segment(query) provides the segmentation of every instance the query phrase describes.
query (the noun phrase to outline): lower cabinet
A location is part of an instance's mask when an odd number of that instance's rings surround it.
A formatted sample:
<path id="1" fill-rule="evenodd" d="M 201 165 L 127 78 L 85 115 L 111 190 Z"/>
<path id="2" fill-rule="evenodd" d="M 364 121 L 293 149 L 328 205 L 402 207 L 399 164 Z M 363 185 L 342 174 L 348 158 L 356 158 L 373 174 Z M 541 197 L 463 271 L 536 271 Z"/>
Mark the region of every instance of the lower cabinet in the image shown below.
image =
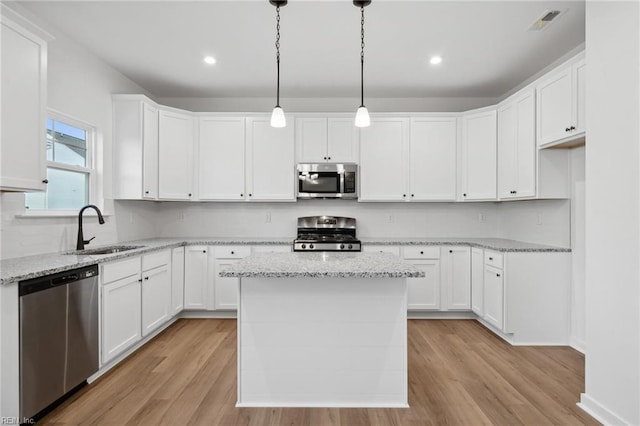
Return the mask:
<path id="1" fill-rule="evenodd" d="M 442 248 L 443 255 L 442 257 L 445 270 L 443 276 L 443 286 L 446 290 L 446 310 L 467 310 L 471 309 L 471 256 L 470 247 L 466 246 L 451 246 Z"/>
<path id="2" fill-rule="evenodd" d="M 404 259 L 425 273 L 425 277 L 408 279 L 408 299 L 407 306 L 408 310 L 440 310 L 441 306 L 441 290 L 440 247 L 429 247 L 409 246 L 404 248 Z"/>
<path id="3" fill-rule="evenodd" d="M 210 308 L 209 273 L 209 247 L 205 246 L 185 246 L 185 253 L 184 276 L 184 310 L 204 310 Z"/>
<path id="4" fill-rule="evenodd" d="M 100 273 L 102 295 L 101 344 L 102 365 L 110 361 L 170 319 L 171 291 L 171 254 L 170 249 L 145 255 L 133 257 L 119 261 L 102 264 Z"/>
<path id="5" fill-rule="evenodd" d="M 504 279 L 502 270 L 491 266 L 486 265 L 484 269 L 484 312 L 482 316 L 485 320 L 500 330 L 504 330 Z"/>
<path id="6" fill-rule="evenodd" d="M 218 272 L 236 263 L 241 259 L 250 255 L 251 251 L 251 246 L 219 246 L 214 249 L 215 256 L 214 265 L 214 308 L 217 310 L 236 310 L 238 293 L 239 278 L 229 277 L 219 277 Z"/>
<path id="7" fill-rule="evenodd" d="M 185 263 L 185 249 L 183 246 L 172 249 L 171 261 L 172 259 L 171 272 L 172 277 L 171 282 L 171 315 L 174 316 L 183 310 L 184 304 L 184 285 Z"/>
<path id="8" fill-rule="evenodd" d="M 171 318 L 171 291 L 172 287 L 171 260 L 171 252 L 167 250 L 161 252 L 153 253 L 142 257 L 142 336 L 144 337 L 153 331 Z"/>

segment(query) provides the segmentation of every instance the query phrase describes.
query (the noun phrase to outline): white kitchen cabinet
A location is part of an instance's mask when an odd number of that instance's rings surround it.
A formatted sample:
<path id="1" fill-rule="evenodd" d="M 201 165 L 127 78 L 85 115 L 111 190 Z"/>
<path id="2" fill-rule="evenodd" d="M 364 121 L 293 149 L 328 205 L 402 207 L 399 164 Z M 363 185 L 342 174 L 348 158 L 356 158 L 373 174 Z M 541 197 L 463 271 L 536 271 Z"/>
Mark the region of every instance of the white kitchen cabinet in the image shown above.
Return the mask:
<path id="1" fill-rule="evenodd" d="M 171 260 L 171 315 L 174 316 L 183 310 L 184 304 L 184 284 L 185 262 L 185 247 L 177 247 L 172 249 Z"/>
<path id="2" fill-rule="evenodd" d="M 542 78 L 536 85 L 537 107 L 536 135 L 538 147 L 548 147 L 575 140 L 584 139 L 585 131 L 585 90 L 586 64 L 583 53 Z"/>
<path id="3" fill-rule="evenodd" d="M 193 200 L 194 187 L 193 146 L 194 142 L 193 133 L 193 118 L 189 114 L 166 110 L 159 110 L 158 160 L 158 187 L 159 199 L 170 200 Z"/>
<path id="4" fill-rule="evenodd" d="M 294 126 L 289 126 L 282 128 L 271 127 L 269 117 L 251 117 L 246 119 L 246 179 L 245 184 L 247 200 L 252 201 L 295 201 L 295 185 Z M 290 116 L 288 120 L 293 121 Z"/>
<path id="5" fill-rule="evenodd" d="M 408 286 L 408 310 L 439 310 L 441 307 L 441 272 L 440 247 L 436 246 L 406 246 L 404 249 L 404 259 L 425 273 L 425 277 L 421 278 L 412 278 L 407 280 Z"/>
<path id="6" fill-rule="evenodd" d="M 359 201 L 403 201 L 407 199 L 406 148 L 409 142 L 409 119 L 397 117 L 371 117 L 371 126 L 360 129 L 360 185 Z"/>
<path id="7" fill-rule="evenodd" d="M 462 117 L 462 158 L 460 174 L 461 178 L 461 200 L 496 200 L 497 170 L 497 115 L 494 108 L 477 112 L 464 113 Z"/>
<path id="8" fill-rule="evenodd" d="M 451 246 L 442 248 L 442 259 L 445 270 L 443 274 L 444 282 L 442 287 L 446 289 L 447 294 L 446 301 L 446 309 L 451 310 L 467 310 L 471 309 L 471 259 L 470 248 L 467 246 Z"/>
<path id="9" fill-rule="evenodd" d="M 206 246 L 185 246 L 185 253 L 184 292 L 184 310 L 204 310 L 210 308 L 210 295 L 212 283 L 209 276 L 209 258 L 208 254 L 209 248 Z"/>
<path id="10" fill-rule="evenodd" d="M 115 199 L 144 199 L 157 200 L 158 193 L 158 108 L 151 100 L 141 95 L 113 95 L 114 146 L 113 151 L 114 160 L 113 165 L 114 169 L 113 192 Z"/>
<path id="11" fill-rule="evenodd" d="M 1 78 L 1 123 L 2 155 L 0 169 L 0 191 L 42 191 L 46 189 L 46 142 L 47 48 L 47 41 L 36 34 L 36 30 L 26 28 L 27 23 L 15 21 L 6 15 L 10 10 L 2 7 L 1 34 L 0 32 L 1 47 L 0 51 L 2 67 Z"/>
<path id="12" fill-rule="evenodd" d="M 471 310 L 477 315 L 481 317 L 484 315 L 484 251 L 480 248 L 473 247 L 471 250 Z"/>
<path id="13" fill-rule="evenodd" d="M 142 336 L 141 326 L 142 314 L 141 286 L 142 282 L 140 257 L 135 257 L 116 262 L 109 263 L 101 265 L 102 301 L 101 330 L 101 342 L 102 364 L 106 363 L 140 340 Z"/>
<path id="14" fill-rule="evenodd" d="M 298 162 L 314 163 L 325 162 L 342 163 L 357 162 L 357 148 L 358 132 L 353 123 L 353 118 L 339 117 L 299 117 L 295 119 L 296 133 L 296 156 Z"/>
<path id="15" fill-rule="evenodd" d="M 498 198 L 504 199 L 536 197 L 536 160 L 537 148 L 535 138 L 535 93 L 531 88 L 517 94 L 500 105 L 498 109 Z"/>
<path id="16" fill-rule="evenodd" d="M 214 250 L 215 257 L 214 268 L 215 273 L 214 284 L 215 297 L 214 298 L 214 306 L 216 310 L 237 310 L 237 302 L 239 278 L 231 277 L 220 277 L 218 273 L 241 260 L 241 259 L 250 255 L 251 250 L 251 246 L 217 246 Z"/>
<path id="17" fill-rule="evenodd" d="M 504 279 L 502 270 L 485 264 L 484 273 L 484 300 L 483 304 L 484 310 L 483 318 L 498 329 L 503 331 L 504 325 Z M 535 317 L 530 319 L 534 321 Z"/>
<path id="18" fill-rule="evenodd" d="M 421 117 L 411 119 L 411 130 L 408 156 L 409 160 L 409 169 L 410 201 L 456 201 L 457 157 L 457 119 L 453 117 Z"/>
<path id="19" fill-rule="evenodd" d="M 171 291 L 172 287 L 171 258 L 171 250 L 165 250 L 163 251 L 142 256 L 142 336 L 144 337 L 159 327 L 171 318 Z"/>
<path id="20" fill-rule="evenodd" d="M 198 152 L 198 166 L 199 200 L 205 200 L 232 201 L 245 199 L 245 117 L 201 117 L 199 121 Z"/>

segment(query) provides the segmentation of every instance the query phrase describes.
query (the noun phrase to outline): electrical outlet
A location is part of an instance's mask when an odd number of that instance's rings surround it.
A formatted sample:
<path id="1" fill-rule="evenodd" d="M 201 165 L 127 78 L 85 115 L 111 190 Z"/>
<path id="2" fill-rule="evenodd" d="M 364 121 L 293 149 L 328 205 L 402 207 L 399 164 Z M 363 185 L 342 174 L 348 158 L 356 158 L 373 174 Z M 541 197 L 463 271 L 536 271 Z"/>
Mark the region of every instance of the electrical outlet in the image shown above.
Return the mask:
<path id="1" fill-rule="evenodd" d="M 481 223 L 485 223 L 486 221 L 486 215 L 483 213 L 479 213 L 478 217 L 478 221 Z"/>
<path id="2" fill-rule="evenodd" d="M 267 212 L 266 215 L 266 223 L 271 223 L 271 212 Z"/>
<path id="3" fill-rule="evenodd" d="M 542 217 L 542 213 L 537 213 L 537 225 L 542 225 L 543 223 Z"/>

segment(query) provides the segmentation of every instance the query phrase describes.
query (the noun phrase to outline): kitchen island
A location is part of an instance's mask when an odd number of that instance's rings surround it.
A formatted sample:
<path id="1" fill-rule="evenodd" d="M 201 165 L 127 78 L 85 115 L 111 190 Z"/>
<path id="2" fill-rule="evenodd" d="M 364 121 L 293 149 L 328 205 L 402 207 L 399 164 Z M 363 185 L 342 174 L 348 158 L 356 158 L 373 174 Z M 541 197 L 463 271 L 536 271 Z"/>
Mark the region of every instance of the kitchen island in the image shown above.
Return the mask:
<path id="1" fill-rule="evenodd" d="M 333 253 L 329 252 L 295 253 L 254 254 L 221 272 L 220 277 L 240 277 L 238 301 L 238 407 L 272 406 L 327 407 L 408 407 L 407 393 L 407 279 L 425 276 L 423 272 L 393 255 L 385 253 Z"/>

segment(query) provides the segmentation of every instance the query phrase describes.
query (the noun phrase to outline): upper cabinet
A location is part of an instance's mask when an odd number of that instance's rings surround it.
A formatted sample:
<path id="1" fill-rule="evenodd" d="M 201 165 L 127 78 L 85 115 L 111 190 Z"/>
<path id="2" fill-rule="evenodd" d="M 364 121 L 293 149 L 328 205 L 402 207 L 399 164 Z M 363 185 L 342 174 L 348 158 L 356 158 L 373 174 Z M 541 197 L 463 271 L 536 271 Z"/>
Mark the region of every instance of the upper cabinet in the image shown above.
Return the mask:
<path id="1" fill-rule="evenodd" d="M 275 128 L 270 126 L 270 116 L 252 117 L 246 119 L 246 179 L 245 184 L 248 200 L 253 201 L 295 201 L 295 179 L 294 130 L 292 125 L 282 128 Z M 293 123 L 292 117 L 288 117 L 288 122 Z"/>
<path id="2" fill-rule="evenodd" d="M 33 32 L 23 26 L 5 15 L 9 11 L 2 7 L 1 34 L 1 61 L 2 65 L 1 80 L 1 131 L 2 151 L 0 173 L 0 191 L 43 191 L 46 187 L 46 128 L 47 60 L 47 42 Z"/>
<path id="3" fill-rule="evenodd" d="M 501 104 L 498 109 L 498 198 L 503 199 L 531 197 L 536 196 L 536 157 L 537 149 L 535 139 L 535 92 L 530 89 L 520 93 Z"/>
<path id="4" fill-rule="evenodd" d="M 113 162 L 114 171 L 113 194 L 115 199 L 147 199 L 154 200 L 158 199 L 158 109 L 151 101 L 141 96 L 113 95 L 113 104 L 114 137 Z"/>
<path id="5" fill-rule="evenodd" d="M 407 200 L 406 163 L 406 149 L 409 137 L 409 119 L 394 117 L 385 118 L 377 117 L 371 117 L 371 126 L 360 129 L 360 186 L 359 201 L 403 201 Z"/>
<path id="6" fill-rule="evenodd" d="M 243 200 L 248 196 L 245 190 L 245 117 L 201 117 L 199 121 L 198 154 L 197 152 L 198 164 L 199 200 L 205 200 L 234 201 Z"/>
<path id="7" fill-rule="evenodd" d="M 479 112 L 465 113 L 462 117 L 462 157 L 460 174 L 461 178 L 461 200 L 496 200 L 497 173 L 496 169 L 497 157 L 497 116 L 495 108 Z"/>
<path id="8" fill-rule="evenodd" d="M 536 84 L 537 108 L 537 146 L 544 147 L 573 143 L 584 140 L 585 134 L 585 88 L 586 66 L 584 55 L 580 55 L 546 76 Z"/>
<path id="9" fill-rule="evenodd" d="M 193 157 L 193 118 L 185 113 L 161 110 L 159 114 L 158 159 L 158 190 L 160 199 L 175 200 L 190 200 L 194 198 Z"/>
<path id="10" fill-rule="evenodd" d="M 411 127 L 409 149 L 409 169 L 410 201 L 456 201 L 457 149 L 457 117 L 422 117 L 411 119 Z"/>
<path id="11" fill-rule="evenodd" d="M 357 162 L 358 133 L 352 117 L 332 117 L 328 118 L 318 117 L 297 117 L 295 121 L 296 156 L 298 162 L 309 163 L 329 162 L 340 163 Z"/>

